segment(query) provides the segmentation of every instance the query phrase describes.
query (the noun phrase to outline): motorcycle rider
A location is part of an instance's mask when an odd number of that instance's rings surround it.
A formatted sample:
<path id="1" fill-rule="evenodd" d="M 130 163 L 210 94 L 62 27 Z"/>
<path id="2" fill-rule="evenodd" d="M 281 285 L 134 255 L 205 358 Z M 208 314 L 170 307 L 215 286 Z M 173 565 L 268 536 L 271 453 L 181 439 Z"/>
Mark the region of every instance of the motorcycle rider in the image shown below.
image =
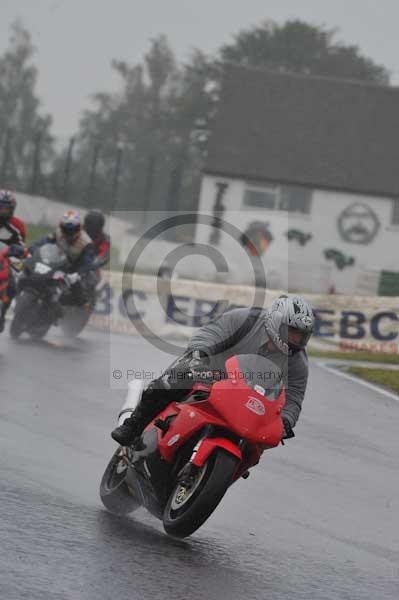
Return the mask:
<path id="1" fill-rule="evenodd" d="M 14 194 L 8 190 L 0 190 L 0 241 L 8 245 L 9 249 L 8 256 L 13 256 L 20 257 L 24 256 L 25 252 L 26 226 L 24 222 L 20 219 L 14 216 L 17 203 Z M 11 270 L 9 270 L 8 284 L 6 295 L 7 300 L 2 304 L 0 312 L 0 333 L 4 328 L 6 313 L 16 293 L 16 286 L 14 277 Z"/>
<path id="2" fill-rule="evenodd" d="M 82 229 L 82 222 L 79 213 L 73 210 L 68 210 L 62 217 L 56 231 L 33 243 L 30 247 L 31 252 L 44 245 L 50 243 L 57 244 L 69 261 L 68 278 L 71 284 L 71 291 L 73 303 L 78 305 L 82 305 L 89 301 L 90 296 L 93 292 L 96 282 L 94 271 L 96 269 L 95 260 L 96 257 L 93 242 L 86 232 Z"/>
<path id="3" fill-rule="evenodd" d="M 102 267 L 109 262 L 110 254 L 110 238 L 103 230 L 105 222 L 104 214 L 100 210 L 92 209 L 84 216 L 84 229 L 93 242 L 96 255 L 95 263 L 97 268 Z"/>
<path id="4" fill-rule="evenodd" d="M 286 388 L 286 403 L 281 414 L 285 431 L 284 437 L 293 437 L 293 429 L 299 417 L 306 389 L 308 376 L 308 363 L 305 348 L 313 332 L 314 326 L 314 316 L 312 308 L 302 296 L 293 295 L 280 297 L 272 303 L 270 310 L 259 308 L 246 309 L 242 308 L 225 312 L 218 320 L 199 329 L 192 337 L 184 354 L 158 378 L 152 381 L 144 391 L 139 404 L 131 416 L 123 424 L 112 431 L 112 438 L 123 446 L 129 445 L 141 434 L 144 429 L 170 402 L 183 400 L 193 387 L 192 371 L 212 371 L 224 376 L 225 362 L 229 357 L 239 354 L 256 354 L 264 356 L 270 360 L 281 370 Z"/>

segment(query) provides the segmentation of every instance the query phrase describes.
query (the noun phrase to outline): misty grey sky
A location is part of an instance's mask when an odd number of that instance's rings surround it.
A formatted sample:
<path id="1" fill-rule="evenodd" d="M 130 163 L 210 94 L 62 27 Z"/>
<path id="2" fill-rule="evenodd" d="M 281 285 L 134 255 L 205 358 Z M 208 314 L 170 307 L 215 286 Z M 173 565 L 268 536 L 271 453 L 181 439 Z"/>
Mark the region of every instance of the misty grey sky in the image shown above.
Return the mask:
<path id="1" fill-rule="evenodd" d="M 37 51 L 35 61 L 40 71 L 38 89 L 45 110 L 51 113 L 54 119 L 54 132 L 61 136 L 68 136 L 76 130 L 81 111 L 90 106 L 90 93 L 117 89 L 118 80 L 111 71 L 110 64 L 113 58 L 123 59 L 131 63 L 138 62 L 148 47 L 148 40 L 160 33 L 166 34 L 179 60 L 187 59 L 192 48 L 197 47 L 207 52 L 213 52 L 241 29 L 255 25 L 264 20 L 271 19 L 282 22 L 289 18 L 300 18 L 315 24 L 339 28 L 338 40 L 358 45 L 364 53 L 390 70 L 394 82 L 399 82 L 399 38 L 398 34 L 399 0 L 237 0 L 67 0 L 0 0 L 0 54 L 7 47 L 9 32 L 9 25 L 19 16 L 31 32 Z"/>

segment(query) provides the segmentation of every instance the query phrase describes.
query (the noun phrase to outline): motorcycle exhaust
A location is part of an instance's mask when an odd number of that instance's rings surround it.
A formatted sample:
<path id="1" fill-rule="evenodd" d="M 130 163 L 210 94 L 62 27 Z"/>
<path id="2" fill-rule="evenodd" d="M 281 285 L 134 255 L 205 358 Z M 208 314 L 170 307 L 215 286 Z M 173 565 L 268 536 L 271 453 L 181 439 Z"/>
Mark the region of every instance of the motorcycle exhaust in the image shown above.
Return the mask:
<path id="1" fill-rule="evenodd" d="M 140 402 L 144 387 L 144 381 L 136 379 L 128 382 L 128 393 L 125 401 L 119 413 L 118 418 L 118 426 L 122 425 L 126 419 L 130 417 L 137 406 Z"/>

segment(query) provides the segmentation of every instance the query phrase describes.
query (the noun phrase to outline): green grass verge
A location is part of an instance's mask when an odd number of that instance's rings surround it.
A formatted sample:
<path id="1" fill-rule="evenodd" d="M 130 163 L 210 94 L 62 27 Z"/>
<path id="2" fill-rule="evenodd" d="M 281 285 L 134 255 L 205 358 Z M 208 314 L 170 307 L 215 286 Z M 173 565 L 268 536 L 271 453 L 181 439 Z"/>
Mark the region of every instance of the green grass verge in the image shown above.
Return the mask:
<path id="1" fill-rule="evenodd" d="M 388 370 L 373 368 L 369 368 L 352 366 L 347 369 L 347 372 L 373 383 L 383 386 L 399 394 L 399 371 L 393 370 Z"/>
<path id="2" fill-rule="evenodd" d="M 26 243 L 28 247 L 32 242 L 37 240 L 45 236 L 54 231 L 54 228 L 47 226 L 43 225 L 39 225 L 27 223 L 26 225 L 27 229 L 27 238 Z"/>
<path id="3" fill-rule="evenodd" d="M 399 354 L 391 353 L 375 353 L 364 351 L 350 352 L 352 351 L 322 351 L 310 349 L 308 351 L 309 356 L 317 358 L 329 358 L 343 360 L 364 361 L 391 364 L 399 364 Z"/>

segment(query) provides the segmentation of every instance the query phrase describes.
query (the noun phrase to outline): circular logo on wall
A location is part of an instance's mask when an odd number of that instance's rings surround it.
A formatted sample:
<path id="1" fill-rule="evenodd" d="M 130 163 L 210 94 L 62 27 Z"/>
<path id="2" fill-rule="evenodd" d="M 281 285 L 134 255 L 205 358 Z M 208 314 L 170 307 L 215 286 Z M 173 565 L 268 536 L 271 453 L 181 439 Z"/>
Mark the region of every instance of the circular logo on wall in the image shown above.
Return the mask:
<path id="1" fill-rule="evenodd" d="M 361 203 L 353 203 L 345 209 L 338 217 L 337 224 L 339 232 L 343 240 L 350 243 L 365 244 L 371 243 L 375 237 L 380 227 L 380 222 L 377 215 L 367 204 Z"/>

